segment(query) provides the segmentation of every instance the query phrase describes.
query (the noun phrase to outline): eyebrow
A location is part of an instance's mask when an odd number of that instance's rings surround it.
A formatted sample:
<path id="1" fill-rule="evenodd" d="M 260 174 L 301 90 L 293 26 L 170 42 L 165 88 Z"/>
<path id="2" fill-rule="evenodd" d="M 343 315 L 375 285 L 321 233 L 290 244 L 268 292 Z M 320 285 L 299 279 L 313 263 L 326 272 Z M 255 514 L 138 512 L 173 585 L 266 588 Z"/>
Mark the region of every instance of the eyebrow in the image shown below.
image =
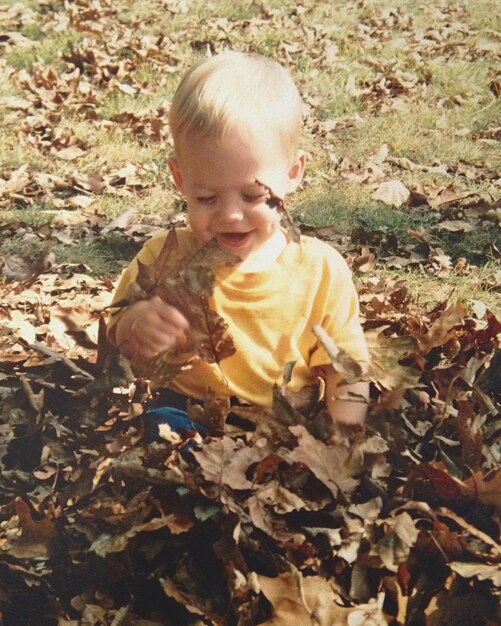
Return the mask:
<path id="1" fill-rule="evenodd" d="M 267 193 L 266 187 L 256 181 L 246 183 L 236 187 L 244 191 L 251 191 L 254 193 L 259 192 L 263 194 Z M 217 187 L 213 187 L 202 185 L 193 184 L 192 188 L 194 192 L 200 193 L 201 192 L 214 193 L 217 191 Z"/>

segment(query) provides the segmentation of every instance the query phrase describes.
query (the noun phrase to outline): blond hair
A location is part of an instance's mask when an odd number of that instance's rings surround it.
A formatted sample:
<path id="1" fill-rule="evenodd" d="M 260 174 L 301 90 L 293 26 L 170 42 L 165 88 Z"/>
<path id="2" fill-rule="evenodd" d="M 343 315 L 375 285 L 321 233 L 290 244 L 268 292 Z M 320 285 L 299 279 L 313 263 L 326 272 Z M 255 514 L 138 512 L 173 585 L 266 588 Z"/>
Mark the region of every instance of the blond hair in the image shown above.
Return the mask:
<path id="1" fill-rule="evenodd" d="M 286 70 L 278 63 L 265 57 L 233 51 L 227 51 L 197 63 L 184 76 L 174 95 L 169 112 L 169 123 L 175 146 L 191 132 L 214 135 L 219 138 L 231 131 L 245 129 L 265 133 L 276 132 L 286 154 L 293 159 L 295 155 L 302 127 L 302 103 L 298 90 Z"/>

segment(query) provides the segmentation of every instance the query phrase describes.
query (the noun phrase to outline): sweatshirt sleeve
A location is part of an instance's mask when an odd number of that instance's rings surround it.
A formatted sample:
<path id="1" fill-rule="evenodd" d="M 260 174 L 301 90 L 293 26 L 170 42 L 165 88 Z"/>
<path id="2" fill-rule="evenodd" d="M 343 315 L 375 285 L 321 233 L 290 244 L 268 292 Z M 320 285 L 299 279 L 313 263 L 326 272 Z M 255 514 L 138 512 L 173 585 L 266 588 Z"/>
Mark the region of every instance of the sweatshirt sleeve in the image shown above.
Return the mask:
<path id="1" fill-rule="evenodd" d="M 146 242 L 138 254 L 134 257 L 121 276 L 114 294 L 111 305 L 110 317 L 107 329 L 107 333 L 110 340 L 115 344 L 115 326 L 125 308 L 130 297 L 135 284 L 138 272 L 138 260 L 147 265 L 153 263 L 160 252 L 167 236 L 168 232 L 162 232 Z M 118 308 L 113 306 L 117 304 L 121 305 Z"/>
<path id="2" fill-rule="evenodd" d="M 337 251 L 332 250 L 333 253 L 326 263 L 322 293 L 317 295 L 322 307 L 321 325 L 328 335 L 335 343 L 337 347 L 342 349 L 357 361 L 368 362 L 369 355 L 360 318 L 358 295 L 354 284 L 351 272 L 345 261 Z M 313 367 L 331 364 L 331 359 L 321 344 L 317 342 L 311 353 L 309 365 Z"/>

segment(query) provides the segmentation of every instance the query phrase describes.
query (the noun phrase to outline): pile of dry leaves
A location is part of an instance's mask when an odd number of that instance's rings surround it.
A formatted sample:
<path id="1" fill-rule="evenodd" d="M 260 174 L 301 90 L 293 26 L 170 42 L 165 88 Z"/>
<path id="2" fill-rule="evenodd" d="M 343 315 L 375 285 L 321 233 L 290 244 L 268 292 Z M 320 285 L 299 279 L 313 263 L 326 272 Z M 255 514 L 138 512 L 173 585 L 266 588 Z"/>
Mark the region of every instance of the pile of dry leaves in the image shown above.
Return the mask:
<path id="1" fill-rule="evenodd" d="M 81 274 L 71 288 L 58 270 L 25 281 L 14 280 L 2 288 L 5 299 L 26 312 L 15 338 L 5 342 L 0 363 L 0 612 L 3 626 L 153 625 L 299 625 L 491 625 L 499 623 L 501 495 L 501 354 L 498 344 L 501 322 L 478 301 L 468 314 L 459 304 L 445 303 L 425 312 L 415 305 L 405 285 L 369 281 L 360 294 L 372 359 L 370 375 L 372 392 L 367 431 L 349 436 L 333 428 L 324 411 L 302 415 L 282 387 L 277 386 L 272 410 L 228 406 L 218 398 L 208 398 L 203 408 L 192 407 L 193 417 L 211 428 L 211 435 L 202 440 L 195 431 L 177 435 L 163 429 L 161 441 L 149 441 L 142 410 L 151 401 L 145 380 L 134 377 L 128 362 L 109 349 L 102 337 L 97 351 L 92 330 L 99 322 L 98 303 L 83 323 L 65 304 L 70 295 L 109 300 L 110 285 L 86 284 Z M 210 294 L 211 275 L 193 260 L 176 274 L 178 290 L 183 280 L 193 309 Z M 333 355 L 334 365 L 352 377 L 351 363 Z M 162 277 L 143 272 L 140 281 L 145 290 Z M 53 312 L 59 298 L 59 317 Z"/>

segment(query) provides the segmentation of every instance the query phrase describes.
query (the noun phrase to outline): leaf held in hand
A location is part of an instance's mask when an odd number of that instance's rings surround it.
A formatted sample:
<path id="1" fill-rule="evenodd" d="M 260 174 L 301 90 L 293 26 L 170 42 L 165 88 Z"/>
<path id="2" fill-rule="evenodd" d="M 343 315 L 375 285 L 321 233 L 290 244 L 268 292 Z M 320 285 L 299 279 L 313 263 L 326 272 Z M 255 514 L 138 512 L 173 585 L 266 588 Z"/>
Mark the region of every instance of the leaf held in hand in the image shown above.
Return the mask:
<path id="1" fill-rule="evenodd" d="M 314 325 L 312 329 L 318 340 L 327 353 L 332 362 L 334 369 L 338 372 L 346 375 L 349 383 L 360 379 L 363 373 L 362 365 L 350 356 L 346 351 L 338 347 L 332 338 L 326 332 L 320 325 Z"/>
<path id="2" fill-rule="evenodd" d="M 161 354 L 146 362 L 141 363 L 141 370 L 155 380 L 155 384 L 164 384 L 177 375 L 188 362 L 183 356 L 198 357 L 209 363 L 215 363 L 232 355 L 235 350 L 227 325 L 223 318 L 209 306 L 209 298 L 212 294 L 215 276 L 211 268 L 218 265 L 232 263 L 236 259 L 221 251 L 214 240 L 206 244 L 191 257 L 186 258 L 180 250 L 176 233 L 173 228 L 168 234 L 161 251 L 152 264 L 139 263 L 136 283 L 140 288 L 139 293 L 148 296 L 157 295 L 165 302 L 179 310 L 189 322 L 186 340 L 179 348 Z"/>

